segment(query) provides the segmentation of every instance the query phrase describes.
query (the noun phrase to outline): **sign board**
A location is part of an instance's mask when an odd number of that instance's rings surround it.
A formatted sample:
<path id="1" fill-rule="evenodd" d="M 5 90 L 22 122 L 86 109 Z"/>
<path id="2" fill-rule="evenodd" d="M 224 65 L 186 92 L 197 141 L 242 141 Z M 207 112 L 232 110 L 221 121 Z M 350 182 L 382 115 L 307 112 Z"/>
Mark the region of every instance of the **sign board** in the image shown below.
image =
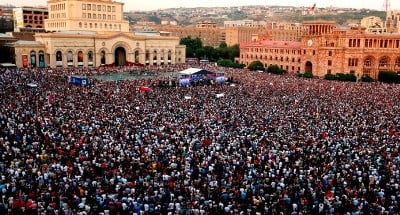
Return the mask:
<path id="1" fill-rule="evenodd" d="M 88 78 L 87 77 L 77 76 L 69 76 L 68 81 L 68 83 L 81 86 L 88 86 L 89 84 Z"/>

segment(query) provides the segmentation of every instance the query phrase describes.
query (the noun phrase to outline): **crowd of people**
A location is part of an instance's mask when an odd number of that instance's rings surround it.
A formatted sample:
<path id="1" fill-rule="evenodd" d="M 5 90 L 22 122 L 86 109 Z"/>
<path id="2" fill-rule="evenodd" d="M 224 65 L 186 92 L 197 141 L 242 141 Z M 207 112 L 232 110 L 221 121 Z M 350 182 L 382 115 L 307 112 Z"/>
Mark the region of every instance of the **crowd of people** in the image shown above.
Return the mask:
<path id="1" fill-rule="evenodd" d="M 249 71 L 208 66 L 209 70 L 223 71 L 230 81 L 224 84 L 215 84 L 192 87 L 158 87 L 159 78 L 109 82 L 95 80 L 89 87 L 70 85 L 65 76 L 72 74 L 94 74 L 93 70 L 33 69 L 1 69 L 0 74 L 0 214 L 121 214 L 291 214 L 397 214 L 400 209 L 400 157 L 399 153 L 400 133 L 400 86 L 376 83 L 351 83 L 301 78 L 290 75 L 279 76 Z M 141 92 L 139 86 L 151 86 L 150 90 Z"/>

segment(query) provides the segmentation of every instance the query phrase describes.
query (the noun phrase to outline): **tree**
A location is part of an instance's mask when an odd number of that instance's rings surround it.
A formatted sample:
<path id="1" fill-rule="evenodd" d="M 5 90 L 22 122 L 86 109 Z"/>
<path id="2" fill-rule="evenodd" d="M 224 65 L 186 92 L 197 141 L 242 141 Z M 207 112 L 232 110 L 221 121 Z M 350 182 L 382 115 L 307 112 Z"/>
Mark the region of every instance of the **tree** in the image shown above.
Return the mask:
<path id="1" fill-rule="evenodd" d="M 265 70 L 263 65 L 262 62 L 261 62 L 257 60 L 258 61 L 254 61 L 250 63 L 247 67 L 248 69 L 253 71 L 260 70 L 264 71 Z"/>
<path id="2" fill-rule="evenodd" d="M 199 48 L 195 50 L 195 57 L 200 58 L 198 59 L 203 59 L 205 56 L 205 52 L 204 48 Z"/>
<path id="3" fill-rule="evenodd" d="M 218 66 L 226 67 L 239 68 L 243 68 L 246 66 L 243 64 L 239 64 L 230 60 L 231 59 L 226 59 L 222 60 L 219 60 L 217 63 Z"/>
<path id="4" fill-rule="evenodd" d="M 364 82 L 374 82 L 375 80 L 371 77 L 368 75 L 364 75 L 361 77 L 361 81 Z"/>
<path id="5" fill-rule="evenodd" d="M 204 52 L 204 57 L 210 61 L 216 61 L 218 57 L 218 55 L 214 47 L 210 46 L 206 46 L 203 48 Z"/>
<path id="6" fill-rule="evenodd" d="M 187 36 L 187 37 L 181 39 L 180 42 L 181 45 L 185 45 L 186 47 L 186 56 L 189 57 L 202 57 L 200 56 L 196 56 L 195 53 L 197 50 L 203 48 L 203 45 L 201 39 L 198 37 L 194 39 L 191 38 L 191 36 Z"/>
<path id="7" fill-rule="evenodd" d="M 234 45 L 229 47 L 229 59 L 233 60 L 236 58 L 234 57 L 239 57 L 240 55 L 240 48 L 238 44 L 236 44 Z"/>
<path id="8" fill-rule="evenodd" d="M 400 83 L 400 77 L 396 72 L 390 71 L 380 71 L 378 75 L 378 79 L 380 82 L 389 83 Z"/>
<path id="9" fill-rule="evenodd" d="M 267 68 L 267 72 L 270 73 L 277 74 L 280 69 L 278 65 L 274 64 L 276 65 L 271 65 Z"/>
<path id="10" fill-rule="evenodd" d="M 312 72 L 307 72 L 303 73 L 299 73 L 300 78 L 301 77 L 308 78 L 313 78 L 314 77 Z"/>
<path id="11" fill-rule="evenodd" d="M 228 48 L 227 44 L 225 43 L 227 42 L 221 42 L 219 46 L 219 48 Z"/>

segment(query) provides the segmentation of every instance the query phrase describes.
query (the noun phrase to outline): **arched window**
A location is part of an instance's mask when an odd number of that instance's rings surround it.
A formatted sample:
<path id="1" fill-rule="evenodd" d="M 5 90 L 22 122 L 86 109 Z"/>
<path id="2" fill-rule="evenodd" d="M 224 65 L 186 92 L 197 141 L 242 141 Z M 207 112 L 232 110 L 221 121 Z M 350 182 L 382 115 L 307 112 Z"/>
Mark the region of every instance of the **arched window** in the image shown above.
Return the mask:
<path id="1" fill-rule="evenodd" d="M 364 62 L 364 66 L 367 67 L 372 67 L 373 63 L 373 58 L 369 56 L 369 57 L 366 58 Z"/>
<path id="2" fill-rule="evenodd" d="M 57 51 L 56 54 L 56 66 L 58 67 L 62 67 L 62 52 L 61 51 Z"/>
<path id="3" fill-rule="evenodd" d="M 140 61 L 139 56 L 139 52 L 137 49 L 134 54 L 135 63 L 139 63 L 139 59 Z"/>
<path id="4" fill-rule="evenodd" d="M 88 59 L 88 66 L 93 66 L 93 52 L 92 51 L 88 51 L 87 55 Z"/>
<path id="5" fill-rule="evenodd" d="M 45 67 L 44 52 L 45 51 L 39 51 L 39 67 Z"/>
<path id="6" fill-rule="evenodd" d="M 68 51 L 67 54 L 67 66 L 72 67 L 73 65 L 73 52 L 72 51 Z"/>
<path id="7" fill-rule="evenodd" d="M 387 56 L 383 56 L 385 57 L 380 58 L 379 63 L 379 67 L 383 67 L 388 68 L 390 65 L 390 58 Z"/>
<path id="8" fill-rule="evenodd" d="M 30 61 L 31 67 L 36 67 L 37 66 L 36 59 L 36 53 L 33 49 L 30 53 L 30 57 L 31 63 Z"/>
<path id="9" fill-rule="evenodd" d="M 78 66 L 83 66 L 83 53 L 84 52 L 80 51 L 78 53 Z"/>
<path id="10" fill-rule="evenodd" d="M 100 55 L 101 59 L 101 63 L 102 65 L 106 64 L 106 54 L 104 50 L 102 51 L 101 52 L 101 57 Z"/>
<path id="11" fill-rule="evenodd" d="M 168 50 L 168 54 L 166 55 L 168 55 L 167 60 L 168 60 L 168 64 L 171 64 L 172 54 L 171 50 Z"/>
<path id="12" fill-rule="evenodd" d="M 157 63 L 157 52 L 155 49 L 153 52 L 153 65 L 156 65 Z"/>

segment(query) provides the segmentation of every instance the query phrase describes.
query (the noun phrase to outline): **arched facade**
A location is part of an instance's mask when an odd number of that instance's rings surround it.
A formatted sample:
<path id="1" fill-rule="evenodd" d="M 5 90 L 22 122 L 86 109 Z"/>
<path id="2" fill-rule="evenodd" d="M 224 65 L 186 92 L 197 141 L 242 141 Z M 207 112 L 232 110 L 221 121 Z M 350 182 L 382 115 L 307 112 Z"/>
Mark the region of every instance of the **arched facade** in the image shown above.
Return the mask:
<path id="1" fill-rule="evenodd" d="M 302 72 L 310 70 L 306 62 L 312 62 L 312 73 L 317 76 L 324 76 L 325 74 L 348 73 L 353 73 L 360 79 L 364 74 L 373 78 L 377 78 L 379 71 L 391 71 L 400 72 L 400 34 L 370 34 L 358 29 L 336 29 L 335 23 L 331 22 L 317 21 L 303 22 L 303 30 L 300 42 L 281 41 L 269 40 L 259 40 L 240 44 L 240 57 L 235 60 L 246 65 L 256 60 L 260 60 L 266 67 L 272 64 L 278 65 L 281 69 L 285 69 L 289 72 Z"/>
<path id="2" fill-rule="evenodd" d="M 17 66 L 23 66 L 23 61 L 30 67 L 32 59 L 35 66 L 66 67 L 95 67 L 105 65 L 116 65 L 116 51 L 124 49 L 124 65 L 132 63 L 158 65 L 169 63 L 170 64 L 185 63 L 185 46 L 179 44 L 179 40 L 177 37 L 159 36 L 136 36 L 132 33 L 112 33 L 98 34 L 88 33 L 86 36 L 84 33 L 76 34 L 63 34 L 59 33 L 55 33 L 37 34 L 35 43 L 31 45 L 23 44 L 15 44 L 16 56 L 20 59 L 16 59 Z M 31 57 L 32 49 L 35 54 Z M 39 50 L 43 54 L 39 57 Z M 37 59 L 43 59 L 42 63 Z"/>

